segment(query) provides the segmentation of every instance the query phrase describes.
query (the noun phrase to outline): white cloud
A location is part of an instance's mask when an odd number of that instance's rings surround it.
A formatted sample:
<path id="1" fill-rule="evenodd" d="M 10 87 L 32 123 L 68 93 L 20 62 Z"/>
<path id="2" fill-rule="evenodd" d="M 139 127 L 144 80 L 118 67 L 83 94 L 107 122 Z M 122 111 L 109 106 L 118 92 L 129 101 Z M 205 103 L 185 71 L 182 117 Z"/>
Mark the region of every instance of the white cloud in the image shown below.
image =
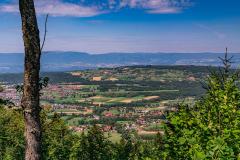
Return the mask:
<path id="1" fill-rule="evenodd" d="M 150 14 L 161 14 L 180 13 L 184 9 L 192 5 L 190 0 L 106 0 L 98 1 L 86 0 L 82 0 L 77 3 L 72 3 L 61 0 L 35 0 L 35 4 L 36 10 L 38 14 L 49 14 L 53 16 L 62 16 L 85 17 L 89 17 L 120 10 L 124 8 L 137 9 L 141 9 L 145 11 Z M 4 12 L 13 13 L 18 12 L 18 5 L 16 0 L 13 0 L 13 3 L 9 4 L 4 4 L 0 5 L 0 12 Z"/>
<path id="2" fill-rule="evenodd" d="M 18 12 L 18 6 L 14 4 L 15 5 L 4 5 L 0 6 L 0 11 L 3 12 L 10 12 L 8 13 Z"/>
<path id="3" fill-rule="evenodd" d="M 37 3 L 37 12 L 41 14 L 45 14 L 49 13 L 50 15 L 57 16 L 69 16 L 84 17 L 88 17 L 97 15 L 102 13 L 97 8 L 93 7 L 82 6 L 80 5 L 69 3 L 65 3 L 58 1 L 53 1 L 49 3 L 50 2 L 44 1 L 46 2 Z"/>
<path id="4" fill-rule="evenodd" d="M 42 14 L 49 14 L 53 16 L 64 16 L 83 17 L 89 17 L 97 15 L 104 13 L 95 7 L 82 6 L 82 5 L 70 3 L 63 2 L 59 0 L 39 0 L 35 2 L 36 12 L 41 15 Z M 0 6 L 0 12 L 5 12 L 12 13 L 19 12 L 19 8 L 17 3 L 13 3 L 11 4 L 7 4 Z"/>
<path id="5" fill-rule="evenodd" d="M 182 11 L 184 9 L 191 6 L 192 4 L 193 3 L 189 0 L 123 0 L 120 2 L 120 6 L 123 7 L 128 7 L 133 8 L 142 9 L 146 10 L 147 13 L 158 14 L 174 13 L 178 13 Z"/>

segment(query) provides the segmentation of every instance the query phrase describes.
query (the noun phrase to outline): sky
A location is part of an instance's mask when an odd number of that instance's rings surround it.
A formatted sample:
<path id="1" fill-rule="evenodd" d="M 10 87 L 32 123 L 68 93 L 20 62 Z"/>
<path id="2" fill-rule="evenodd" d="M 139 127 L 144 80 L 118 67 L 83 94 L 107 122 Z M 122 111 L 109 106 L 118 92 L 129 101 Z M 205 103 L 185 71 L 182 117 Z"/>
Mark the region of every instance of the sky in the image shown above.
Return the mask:
<path id="1" fill-rule="evenodd" d="M 173 52 L 186 53 L 213 52 L 224 52 L 224 48 L 228 47 L 231 52 L 240 53 L 240 0 L 35 0 L 35 5 L 41 37 L 43 40 L 44 28 L 44 23 L 46 14 L 50 14 L 48 22 L 46 43 L 44 47 L 44 51 L 72 51 L 85 52 L 94 54 L 115 52 L 122 53 L 129 52 L 133 53 L 138 52 L 144 52 L 155 53 L 162 52 L 169 53 Z M 23 46 L 21 28 L 21 22 L 18 5 L 18 0 L 0 0 L 0 53 L 23 53 Z"/>

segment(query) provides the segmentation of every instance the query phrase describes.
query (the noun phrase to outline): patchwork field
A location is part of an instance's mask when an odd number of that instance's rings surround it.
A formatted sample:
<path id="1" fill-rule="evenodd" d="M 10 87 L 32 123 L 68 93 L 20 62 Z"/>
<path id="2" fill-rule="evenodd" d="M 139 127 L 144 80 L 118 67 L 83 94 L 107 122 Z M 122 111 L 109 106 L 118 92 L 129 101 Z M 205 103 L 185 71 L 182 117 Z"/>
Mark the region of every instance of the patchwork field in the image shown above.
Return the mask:
<path id="1" fill-rule="evenodd" d="M 48 76 L 50 80 L 48 87 L 43 90 L 41 98 L 43 106 L 50 108 L 49 116 L 56 114 L 60 115 L 67 125 L 75 132 L 80 133 L 87 130 L 90 125 L 100 125 L 109 136 L 112 141 L 116 142 L 120 140 L 119 134 L 129 130 L 136 132 L 142 139 L 151 139 L 156 133 L 161 132 L 164 119 L 164 114 L 169 110 L 174 110 L 176 104 L 186 103 L 193 104 L 204 92 L 201 86 L 202 77 L 207 77 L 209 70 L 205 67 L 181 66 L 136 66 L 132 67 L 106 68 L 93 70 L 78 71 L 66 73 L 53 73 L 43 74 L 43 76 Z M 6 88 L 2 94 L 11 94 L 17 104 L 19 100 L 15 90 L 12 76 L 8 75 L 4 75 L 4 79 L 10 77 L 8 81 L 4 81 L 5 87 Z M 14 79 L 14 82 L 18 80 Z"/>

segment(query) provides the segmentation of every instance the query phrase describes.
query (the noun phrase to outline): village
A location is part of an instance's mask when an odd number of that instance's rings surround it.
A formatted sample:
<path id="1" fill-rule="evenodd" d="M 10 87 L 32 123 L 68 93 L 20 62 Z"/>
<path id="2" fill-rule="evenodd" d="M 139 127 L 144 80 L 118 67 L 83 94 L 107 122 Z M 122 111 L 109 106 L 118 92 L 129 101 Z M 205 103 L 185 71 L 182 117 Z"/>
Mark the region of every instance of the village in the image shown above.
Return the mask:
<path id="1" fill-rule="evenodd" d="M 160 69 L 162 73 L 160 75 L 158 69 L 145 69 L 138 68 L 134 69 L 128 68 L 123 68 L 119 69 L 112 69 L 90 70 L 73 72 L 69 73 L 73 78 L 78 77 L 83 78 L 77 82 L 50 82 L 47 87 L 41 90 L 41 105 L 50 117 L 56 115 L 56 114 L 62 118 L 72 131 L 77 133 L 81 133 L 88 130 L 89 127 L 93 125 L 99 125 L 106 134 L 114 135 L 115 139 L 119 139 L 120 134 L 128 130 L 134 132 L 144 139 L 149 139 L 159 132 L 161 133 L 163 128 L 163 123 L 166 119 L 165 114 L 169 111 L 176 109 L 176 104 L 183 102 L 190 104 L 194 102 L 195 97 L 191 94 L 185 93 L 184 97 L 180 95 L 187 90 L 186 83 L 195 83 L 197 80 L 199 75 L 195 75 L 191 73 L 186 73 L 186 71 L 172 70 L 164 70 Z M 11 84 L 6 82 L 2 84 L 3 88 L 3 92 L 0 92 L 0 97 L 7 99 L 17 106 L 20 106 L 21 93 L 16 91 L 16 84 Z M 148 79 L 148 74 L 151 74 L 152 79 Z M 190 92 L 193 88 L 189 88 Z"/>
<path id="2" fill-rule="evenodd" d="M 148 107 L 128 107 L 119 105 L 110 107 L 104 107 L 104 103 L 94 103 L 94 97 L 83 98 L 86 100 L 84 101 L 79 100 L 79 104 L 77 103 L 73 104 L 63 103 L 50 103 L 57 99 L 65 99 L 71 96 L 75 96 L 80 89 L 81 91 L 81 86 L 77 85 L 69 84 L 59 85 L 53 84 L 55 85 L 49 85 L 47 89 L 43 90 L 42 101 L 42 107 L 49 111 L 49 116 L 57 114 L 63 118 L 69 126 L 69 128 L 75 132 L 80 133 L 88 129 L 88 127 L 94 124 L 100 125 L 103 131 L 107 133 L 111 133 L 115 134 L 123 132 L 123 130 L 129 130 L 134 131 L 140 135 L 154 135 L 158 132 L 161 132 L 161 124 L 164 119 L 164 111 L 171 109 L 163 103 L 158 105 Z M 21 105 L 20 104 L 20 94 L 16 92 L 15 85 L 3 85 L 4 91 L 0 93 L 1 98 L 6 98 L 10 100 L 17 106 Z M 159 97 L 155 96 L 148 97 L 144 100 L 150 100 Z M 130 101 L 126 101 L 121 105 L 125 104 L 130 105 Z"/>

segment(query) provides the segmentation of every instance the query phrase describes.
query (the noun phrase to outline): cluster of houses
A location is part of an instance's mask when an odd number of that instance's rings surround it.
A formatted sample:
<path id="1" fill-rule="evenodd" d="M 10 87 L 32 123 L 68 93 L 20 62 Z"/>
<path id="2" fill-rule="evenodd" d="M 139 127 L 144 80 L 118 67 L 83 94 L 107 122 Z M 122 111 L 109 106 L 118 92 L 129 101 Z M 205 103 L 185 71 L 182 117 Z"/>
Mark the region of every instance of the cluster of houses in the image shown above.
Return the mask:
<path id="1" fill-rule="evenodd" d="M 72 95 L 74 95 L 79 89 L 80 91 L 81 85 L 76 85 L 66 84 L 68 85 L 62 84 L 63 85 L 59 84 L 49 84 L 47 88 L 42 91 L 43 93 L 41 98 L 47 100 L 51 100 L 57 98 L 62 98 Z"/>
<path id="2" fill-rule="evenodd" d="M 69 130 L 70 129 L 75 132 L 83 132 L 87 130 L 90 126 L 91 125 L 80 125 L 78 126 L 69 126 Z M 99 125 L 102 131 L 105 132 L 116 132 L 115 128 L 113 126 L 107 125 Z"/>
<path id="3" fill-rule="evenodd" d="M 77 105 L 73 104 L 59 104 L 55 103 L 51 105 L 51 110 L 63 115 L 80 116 L 84 118 L 89 118 L 95 120 L 96 122 L 101 121 L 102 118 L 107 119 L 121 119 L 122 121 L 131 119 L 130 123 L 125 123 L 122 125 L 124 129 L 129 130 L 134 130 L 138 131 L 147 126 L 151 123 L 159 123 L 160 119 L 152 119 L 155 117 L 161 117 L 165 108 L 162 106 L 158 108 L 154 107 L 156 109 L 144 108 L 146 109 L 134 108 L 128 108 L 114 107 L 106 110 L 99 115 L 95 113 L 93 107 Z M 56 96 L 59 98 L 63 98 L 76 93 L 81 89 L 82 85 L 73 85 L 69 84 L 65 85 L 63 84 L 61 85 L 49 85 L 47 89 L 43 90 L 42 98 L 46 100 L 52 100 L 56 98 Z M 9 99 L 17 105 L 19 105 L 20 99 L 20 94 L 16 90 L 14 85 L 4 85 L 4 91 L 0 93 L 0 98 Z M 100 126 L 104 132 L 109 132 L 116 131 L 116 127 L 114 124 L 108 125 L 110 124 L 104 124 Z M 74 126 L 70 126 L 70 129 L 77 132 L 81 132 L 87 129 L 90 125 L 79 125 Z M 68 112 L 61 111 L 61 109 L 68 109 Z M 112 112 L 111 110 L 117 110 L 117 113 Z M 99 77 L 95 79 L 95 80 L 99 80 Z"/>
<path id="4" fill-rule="evenodd" d="M 160 118 L 164 113 L 160 110 L 143 110 L 135 109 L 135 110 L 128 112 L 122 113 L 115 114 L 111 112 L 111 110 L 102 113 L 102 115 L 91 114 L 84 118 L 90 118 L 94 119 L 96 124 L 101 121 L 102 118 L 106 120 L 107 119 L 116 119 L 114 120 L 120 119 L 124 123 L 120 124 L 124 130 L 133 130 L 139 132 L 155 132 L 153 131 L 145 131 L 144 128 L 146 128 L 151 124 L 160 124 L 165 120 L 161 118 Z M 107 132 L 117 132 L 117 124 L 119 125 L 118 121 L 115 121 L 115 123 L 111 123 L 101 124 L 102 131 Z M 69 127 L 74 131 L 77 132 L 81 132 L 88 129 L 91 125 L 87 124 L 81 125 L 83 124 L 74 126 Z M 154 119 L 157 115 L 159 117 L 155 119 Z"/>
<path id="5" fill-rule="evenodd" d="M 3 86 L 2 84 L 3 90 L 4 91 L 0 92 L 0 98 L 2 99 L 9 100 L 17 106 L 21 105 L 20 104 L 20 100 L 21 96 L 20 93 L 17 92 L 16 87 L 17 86 L 13 85 L 4 84 Z"/>

